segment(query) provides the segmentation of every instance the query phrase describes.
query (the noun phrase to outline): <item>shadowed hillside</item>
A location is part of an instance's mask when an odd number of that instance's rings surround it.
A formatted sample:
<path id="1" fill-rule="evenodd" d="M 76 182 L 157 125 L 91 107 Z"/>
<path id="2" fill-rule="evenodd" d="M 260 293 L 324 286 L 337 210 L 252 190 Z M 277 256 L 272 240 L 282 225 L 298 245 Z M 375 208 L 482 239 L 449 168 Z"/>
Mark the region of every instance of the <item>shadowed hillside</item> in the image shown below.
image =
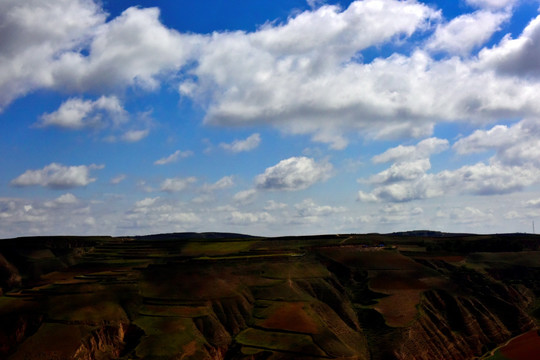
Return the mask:
<path id="1" fill-rule="evenodd" d="M 17 359 L 373 359 L 471 359 L 482 356 L 495 359 L 523 359 L 522 348 L 531 353 L 538 350 L 540 340 L 535 331 L 540 313 L 540 237 L 525 234 L 479 235 L 418 231 L 392 234 L 357 234 L 269 238 L 223 233 L 187 233 L 154 235 L 130 238 L 94 237 L 43 237 L 0 240 L 0 358 Z M 509 340 L 521 334 L 527 334 L 500 348 Z"/>

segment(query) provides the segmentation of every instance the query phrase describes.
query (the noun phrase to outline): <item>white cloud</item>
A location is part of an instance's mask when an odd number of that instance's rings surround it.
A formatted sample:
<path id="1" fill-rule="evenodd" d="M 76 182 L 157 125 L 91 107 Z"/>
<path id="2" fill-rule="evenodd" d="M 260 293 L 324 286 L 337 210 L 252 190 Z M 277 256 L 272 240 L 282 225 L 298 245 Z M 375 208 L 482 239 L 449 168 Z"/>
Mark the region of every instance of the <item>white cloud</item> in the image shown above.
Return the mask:
<path id="1" fill-rule="evenodd" d="M 314 52 L 317 58 L 322 55 L 322 51 L 326 50 L 329 57 L 328 61 L 339 61 L 344 58 L 349 58 L 359 50 L 389 40 L 393 37 L 400 35 L 409 36 L 421 27 L 426 25 L 427 19 L 440 16 L 436 12 L 424 5 L 419 3 L 390 0 L 366 0 L 352 2 L 347 9 L 343 10 L 336 6 L 328 5 L 313 11 L 306 11 L 289 20 L 286 24 L 275 26 L 266 25 L 252 36 L 253 44 L 260 49 L 265 50 L 277 55 L 303 55 Z M 340 58 L 331 58 L 337 55 Z"/>
<path id="2" fill-rule="evenodd" d="M 394 183 L 402 181 L 409 181 L 417 179 L 423 176 L 431 167 L 429 159 L 421 159 L 412 161 L 402 162 L 392 164 L 390 168 L 379 173 L 371 177 L 370 182 L 378 184 L 385 184 Z"/>
<path id="3" fill-rule="evenodd" d="M 273 216 L 266 212 L 254 212 L 256 213 L 248 212 L 244 212 L 234 211 L 228 216 L 227 221 L 228 223 L 234 225 L 243 225 L 245 226 L 254 224 L 269 223 L 273 222 L 274 220 Z"/>
<path id="4" fill-rule="evenodd" d="M 9 0 L 0 4 L 0 20 L 4 33 L 11 35 L 0 43 L 0 110 L 14 99 L 36 89 L 49 88 L 81 92 L 90 90 L 102 93 L 103 89 L 113 90 L 126 86 L 137 86 L 147 89 L 155 89 L 165 74 L 174 72 L 184 65 L 194 50 L 194 46 L 205 40 L 201 35 L 182 35 L 176 31 L 165 27 L 159 20 L 159 9 L 131 7 L 107 23 L 106 15 L 94 1 L 88 0 L 30 0 L 24 2 Z"/>
<path id="5" fill-rule="evenodd" d="M 419 142 L 416 146 L 406 146 L 400 145 L 394 148 L 390 148 L 383 153 L 375 156 L 371 159 L 375 163 L 383 163 L 385 162 L 411 160 L 428 158 L 433 154 L 439 153 L 447 149 L 449 145 L 447 139 L 429 138 Z"/>
<path id="6" fill-rule="evenodd" d="M 152 198 L 146 198 L 135 203 L 135 209 L 144 209 L 154 205 L 160 198 L 161 197 L 156 197 Z"/>
<path id="7" fill-rule="evenodd" d="M 192 50 L 194 44 L 198 43 L 200 37 L 196 35 L 183 36 L 174 30 L 166 28 L 159 20 L 159 9 L 131 7 L 124 11 L 121 15 L 107 23 L 100 24 L 88 48 L 88 56 L 76 51 L 63 53 L 53 65 L 52 74 L 57 85 L 79 90 L 98 89 L 105 87 L 114 88 L 120 86 L 133 85 L 148 89 L 155 89 L 159 84 L 159 76 L 176 70 L 185 63 Z"/>
<path id="8" fill-rule="evenodd" d="M 482 8 L 493 9 L 507 8 L 512 6 L 518 1 L 516 0 L 466 0 L 466 2 L 470 5 Z"/>
<path id="9" fill-rule="evenodd" d="M 277 165 L 267 168 L 264 173 L 257 176 L 255 180 L 257 188 L 265 190 L 285 190 L 289 191 L 302 190 L 307 188 L 318 182 L 326 180 L 331 176 L 333 167 L 329 162 L 323 161 L 318 163 L 313 159 L 305 157 L 293 157 L 280 161 Z"/>
<path id="10" fill-rule="evenodd" d="M 146 129 L 142 130 L 132 130 L 128 131 L 122 135 L 121 139 L 124 141 L 129 142 L 137 142 L 143 139 L 148 136 L 149 132 L 149 129 Z"/>
<path id="11" fill-rule="evenodd" d="M 120 183 L 126 179 L 128 177 L 124 174 L 119 174 L 119 175 L 111 179 L 110 182 L 111 184 L 116 185 Z"/>
<path id="12" fill-rule="evenodd" d="M 426 48 L 432 51 L 442 51 L 451 54 L 466 56 L 474 49 L 484 44 L 496 31 L 500 30 L 500 26 L 504 21 L 508 20 L 511 14 L 510 12 L 500 12 L 496 13 L 489 11 L 478 11 L 471 14 L 465 14 L 452 19 L 450 22 L 438 25 L 435 32 L 431 38 L 427 41 Z"/>
<path id="13" fill-rule="evenodd" d="M 178 73 L 185 73 L 185 82 L 175 85 L 182 95 L 192 99 L 206 110 L 205 123 L 222 125 L 272 125 L 286 133 L 311 135 L 313 141 L 326 143 L 335 149 L 343 149 L 354 132 L 369 138 L 427 137 L 431 135 L 435 124 L 442 121 L 464 121 L 475 123 L 491 123 L 495 120 L 540 115 L 540 105 L 537 100 L 540 84 L 529 77 L 538 73 L 538 19 L 534 20 L 518 39 L 506 38 L 492 49 L 483 49 L 478 58 L 432 58 L 426 48 L 441 49 L 464 54 L 471 48 L 481 46 L 510 11 L 505 7 L 513 2 L 506 0 L 478 0 L 469 2 L 498 13 L 480 10 L 440 25 L 428 44 L 411 44 L 415 50 L 409 55 L 395 54 L 363 64 L 362 50 L 387 43 L 406 43 L 416 31 L 432 31 L 432 22 L 440 20 L 440 12 L 416 1 L 378 0 L 353 1 L 347 9 L 326 5 L 299 13 L 282 23 L 268 23 L 253 32 L 216 32 L 210 35 L 182 34 L 160 23 L 158 8 L 130 8 L 108 22 L 99 7 L 89 0 L 49 2 L 45 7 L 40 1 L 30 0 L 21 5 L 13 1 L 3 2 L 0 9 L 10 39 L 0 44 L 0 54 L 8 54 L 0 66 L 0 107 L 34 89 L 49 88 L 80 92 L 90 90 L 108 93 L 127 86 L 156 89 L 162 80 L 176 82 Z M 73 114 L 61 115 L 59 111 L 49 122 L 77 128 L 91 123 L 92 116 L 86 117 L 85 100 L 80 100 L 81 109 L 74 105 Z M 233 152 L 248 149 L 258 141 L 254 138 L 227 144 Z M 149 131 L 138 129 L 110 139 L 141 140 Z"/>
<path id="14" fill-rule="evenodd" d="M 184 204 L 171 201 L 158 197 L 146 198 L 135 203 L 131 210 L 126 213 L 122 221 L 125 224 L 129 224 L 130 228 L 141 229 L 147 229 L 147 231 L 161 231 L 158 229 L 169 228 L 181 231 L 184 231 L 194 225 L 200 223 L 201 219 L 195 212 L 188 208 L 186 208 Z"/>
<path id="15" fill-rule="evenodd" d="M 372 192 L 358 191 L 358 200 L 366 202 L 386 201 L 401 202 L 437 197 L 447 195 L 465 194 L 484 195 L 505 194 L 520 191 L 526 187 L 540 182 L 540 147 L 537 140 L 540 133 L 540 125 L 534 120 L 522 120 L 510 127 L 498 125 L 489 130 L 477 130 L 472 134 L 459 140 L 453 145 L 453 149 L 460 155 L 491 150 L 496 150 L 495 154 L 487 163 L 479 162 L 473 165 L 466 165 L 454 170 L 444 170 L 437 173 L 428 173 L 431 167 L 429 156 L 448 148 L 448 142 L 437 139 L 428 139 L 419 143 L 415 146 L 400 146 L 390 149 L 379 155 L 373 157 L 373 162 L 395 161 L 390 167 L 367 179 L 360 179 L 359 182 L 371 184 L 373 188 Z"/>
<path id="16" fill-rule="evenodd" d="M 422 173 L 418 167 L 413 172 L 408 167 L 403 168 L 403 173 L 394 174 L 392 181 L 388 181 L 388 169 L 370 178 L 375 189 L 370 193 L 358 192 L 358 199 L 362 201 L 379 201 L 404 202 L 455 194 L 492 195 L 512 193 L 521 190 L 526 187 L 540 182 L 540 169 L 523 166 L 508 166 L 496 161 L 489 164 L 479 163 L 472 165 L 467 165 L 455 170 L 445 170 L 435 174 Z"/>
<path id="17" fill-rule="evenodd" d="M 196 182 L 196 178 L 194 177 L 190 177 L 186 178 L 168 178 L 163 181 L 160 188 L 161 191 L 170 192 L 176 192 L 184 190 L 191 184 Z"/>
<path id="18" fill-rule="evenodd" d="M 536 77 L 540 76 L 540 14 L 529 23 L 520 36 L 516 39 L 512 39 L 509 34 L 496 46 L 490 49 L 485 48 L 479 54 L 480 67 L 491 69 L 495 69 L 503 74 L 520 76 L 525 77 L 531 76 Z"/>
<path id="19" fill-rule="evenodd" d="M 365 202 L 375 202 L 379 201 L 379 198 L 373 193 L 367 193 L 363 191 L 358 191 L 357 198 L 358 201 Z"/>
<path id="20" fill-rule="evenodd" d="M 326 2 L 324 1 L 326 0 L 307 0 L 308 5 L 313 9 L 317 8 Z"/>
<path id="21" fill-rule="evenodd" d="M 70 193 L 65 193 L 67 194 L 64 194 L 55 199 L 56 203 L 61 204 L 74 204 L 78 202 L 78 201 L 77 197 Z"/>
<path id="22" fill-rule="evenodd" d="M 70 193 L 67 193 L 60 196 L 54 200 L 45 202 L 43 206 L 51 208 L 62 206 L 67 206 L 74 205 L 79 203 L 79 201 L 76 196 Z"/>
<path id="23" fill-rule="evenodd" d="M 250 190 L 246 190 L 238 192 L 233 196 L 233 200 L 238 203 L 243 204 L 247 204 L 252 203 L 255 199 L 257 193 L 255 189 L 248 189 Z"/>
<path id="24" fill-rule="evenodd" d="M 34 200 L 11 198 L 0 198 L 0 238 L 15 236 L 48 235 L 58 235 L 63 234 L 68 235 L 89 232 L 96 233 L 92 227 L 86 221 L 89 217 L 90 208 L 83 200 L 79 199 L 72 194 L 67 193 L 51 200 Z"/>
<path id="25" fill-rule="evenodd" d="M 260 137 L 261 136 L 257 133 L 251 135 L 244 140 L 234 140 L 231 144 L 223 143 L 220 144 L 220 147 L 235 153 L 253 150 L 258 147 L 261 141 Z"/>
<path id="26" fill-rule="evenodd" d="M 212 97 L 204 122 L 223 125 L 253 125 L 272 124 L 288 134 L 311 134 L 314 141 L 329 143 L 334 149 L 341 149 L 348 143 L 344 134 L 353 130 L 367 137 L 384 138 L 423 137 L 431 135 L 435 123 L 442 121 L 455 121 L 472 120 L 477 123 L 490 122 L 495 119 L 540 114 L 540 106 L 534 94 L 540 93 L 540 83 L 526 83 L 517 78 L 499 76 L 490 69 L 482 68 L 474 61 L 455 58 L 436 60 L 420 49 L 409 56 L 394 54 L 386 59 L 378 58 L 367 65 L 346 59 L 340 65 L 323 62 L 310 53 L 298 60 L 295 55 L 275 57 L 270 54 L 261 55 L 248 40 L 240 34 L 233 35 L 221 34 L 215 45 L 223 48 L 202 57 L 200 66 L 193 71 L 202 80 L 199 84 L 201 94 L 208 94 L 212 87 Z M 216 58 L 205 66 L 205 56 Z M 228 47 L 240 47 L 239 52 L 227 51 Z M 226 59 L 238 55 L 238 59 Z"/>
<path id="27" fill-rule="evenodd" d="M 540 198 L 538 199 L 534 199 L 526 201 L 526 206 L 531 207 L 539 207 L 540 205 Z"/>
<path id="28" fill-rule="evenodd" d="M 202 191 L 209 192 L 225 189 L 234 186 L 234 177 L 232 176 L 225 176 L 212 184 L 207 184 L 203 185 L 202 190 Z"/>
<path id="29" fill-rule="evenodd" d="M 301 217 L 313 217 L 326 216 L 337 213 L 345 212 L 347 208 L 341 207 L 335 207 L 327 205 L 318 205 L 311 199 L 306 199 L 300 203 L 295 205 L 295 209 L 297 210 L 297 214 Z"/>
<path id="30" fill-rule="evenodd" d="M 347 142 L 342 133 L 342 126 L 363 129 L 377 106 L 371 105 L 370 88 L 362 79 L 366 73 L 359 64 L 351 61 L 361 50 L 399 36 L 407 37 L 420 28 L 424 28 L 431 17 L 438 17 L 438 13 L 422 4 L 389 0 L 354 1 L 344 12 L 335 6 L 323 6 L 315 11 L 304 12 L 291 19 L 285 24 L 274 26 L 268 24 L 256 32 L 248 34 L 242 32 L 214 34 L 199 58 L 199 66 L 192 70 L 199 80 L 195 90 L 190 85 L 190 92 L 183 94 L 197 99 L 212 93 L 205 121 L 212 124 L 233 125 L 270 123 L 289 133 L 302 134 L 312 134 L 314 140 L 328 143 L 335 149 L 343 148 Z M 365 114 L 360 119 L 358 114 Z"/>
<path id="31" fill-rule="evenodd" d="M 34 186 L 38 185 L 55 189 L 62 189 L 86 186 L 97 179 L 90 177 L 90 171 L 104 168 L 104 165 L 94 165 L 66 166 L 56 163 L 52 163 L 39 170 L 28 170 L 17 178 L 11 181 L 11 185 L 21 187 L 30 186 Z"/>
<path id="32" fill-rule="evenodd" d="M 193 155 L 193 152 L 188 150 L 189 151 L 183 151 L 177 150 L 172 154 L 168 156 L 155 161 L 154 164 L 157 165 L 163 165 L 172 163 L 178 161 L 178 159 L 185 158 L 189 157 Z"/>
<path id="33" fill-rule="evenodd" d="M 268 211 L 283 210 L 287 208 L 288 206 L 287 204 L 274 201 L 275 200 L 268 200 L 264 208 L 264 210 Z"/>
<path id="34" fill-rule="evenodd" d="M 501 194 L 513 192 L 520 190 L 525 187 L 531 185 L 540 181 L 540 169 L 534 168 L 515 166 L 506 166 L 498 162 L 493 162 L 489 164 L 479 163 L 472 165 L 468 165 L 454 171 L 445 170 L 437 175 L 439 181 L 446 187 L 455 189 L 461 192 L 466 192 L 474 194 L 483 195 Z"/>
<path id="35" fill-rule="evenodd" d="M 464 223 L 470 223 L 474 224 L 485 223 L 492 219 L 493 215 L 485 212 L 477 208 L 468 206 L 462 208 L 442 209 L 436 212 L 436 217 L 441 218 L 448 218 L 452 220 L 455 224 Z"/>
<path id="36" fill-rule="evenodd" d="M 42 115 L 37 125 L 41 127 L 46 127 L 55 126 L 66 129 L 77 130 L 85 128 L 95 128 L 104 127 L 109 120 L 115 126 L 127 120 L 127 114 L 117 97 L 113 96 L 109 97 L 103 96 L 94 101 L 90 100 L 84 100 L 80 98 L 71 98 L 61 104 L 58 110 L 51 113 L 47 113 Z"/>
<path id="37" fill-rule="evenodd" d="M 55 80 L 51 73 L 51 69 L 59 54 L 79 47 L 95 34 L 97 27 L 105 21 L 106 15 L 93 1 L 83 0 L 31 0 L 25 1 L 7 0 L 0 3 L 0 24 L 2 24 L 2 33 L 10 35 L 2 38 L 0 45 L 0 111 L 14 99 L 40 87 L 48 87 L 54 85 Z"/>
<path id="38" fill-rule="evenodd" d="M 540 168 L 540 144 L 537 139 L 540 135 L 540 123 L 535 119 L 524 119 L 510 126 L 502 125 L 497 125 L 488 130 L 477 130 L 472 134 L 459 140 L 453 145 L 453 149 L 459 154 L 466 154 L 483 152 L 491 150 L 496 150 L 495 158 L 499 161 L 507 165 L 514 166 L 523 166 L 527 164 L 533 167 Z"/>

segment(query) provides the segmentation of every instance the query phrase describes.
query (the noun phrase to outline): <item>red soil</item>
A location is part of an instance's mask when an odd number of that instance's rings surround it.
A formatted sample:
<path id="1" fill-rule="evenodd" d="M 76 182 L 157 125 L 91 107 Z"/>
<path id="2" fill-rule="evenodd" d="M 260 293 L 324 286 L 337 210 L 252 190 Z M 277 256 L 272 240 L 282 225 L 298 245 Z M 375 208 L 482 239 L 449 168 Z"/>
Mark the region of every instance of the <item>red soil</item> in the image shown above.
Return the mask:
<path id="1" fill-rule="evenodd" d="M 533 330 L 510 341 L 510 343 L 500 349 L 503 356 L 509 359 L 514 360 L 525 360 L 538 359 L 540 355 L 540 340 L 539 331 Z"/>
<path id="2" fill-rule="evenodd" d="M 374 290 L 379 291 L 390 290 L 410 290 L 415 289 L 424 290 L 429 287 L 421 280 L 422 274 L 415 271 L 403 271 L 379 271 L 373 272 L 374 276 L 370 280 L 370 287 Z"/>
<path id="3" fill-rule="evenodd" d="M 421 290 L 395 290 L 393 294 L 385 298 L 380 299 L 378 303 L 374 307 L 374 309 L 384 316 L 386 322 L 389 326 L 398 327 L 402 327 L 407 325 L 414 320 L 417 314 L 417 310 L 416 306 L 420 301 Z"/>
<path id="4" fill-rule="evenodd" d="M 305 310 L 307 304 L 300 302 L 295 302 L 291 303 L 285 303 L 274 311 L 261 325 L 266 328 L 275 329 L 279 329 L 303 333 L 308 333 L 313 334 L 318 333 L 318 327 L 316 323 Z"/>
<path id="5" fill-rule="evenodd" d="M 354 247 L 330 248 L 321 249 L 320 251 L 327 256 L 343 264 L 354 267 L 370 270 L 414 270 L 422 267 L 409 258 L 395 251 L 382 250 L 379 248 L 373 248 L 378 250 L 367 251 L 359 246 Z"/>

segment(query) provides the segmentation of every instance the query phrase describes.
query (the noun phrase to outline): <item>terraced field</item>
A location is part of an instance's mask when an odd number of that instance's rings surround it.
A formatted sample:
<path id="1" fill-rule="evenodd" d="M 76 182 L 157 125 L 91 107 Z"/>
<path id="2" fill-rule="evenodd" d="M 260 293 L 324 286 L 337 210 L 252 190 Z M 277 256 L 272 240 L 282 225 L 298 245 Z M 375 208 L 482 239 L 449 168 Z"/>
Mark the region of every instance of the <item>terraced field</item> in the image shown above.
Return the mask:
<path id="1" fill-rule="evenodd" d="M 453 252 L 429 249 L 438 239 L 382 235 L 364 235 L 301 237 L 267 239 L 230 234 L 167 234 L 160 236 L 133 238 L 42 238 L 8 240 L 0 244 L 0 358 L 17 359 L 400 359 L 470 359 L 480 356 L 513 337 L 536 327 L 535 309 L 540 288 L 534 277 L 520 278 L 519 271 L 540 271 L 540 259 L 537 252 Z M 512 359 L 522 359 L 509 344 L 491 355 Z"/>

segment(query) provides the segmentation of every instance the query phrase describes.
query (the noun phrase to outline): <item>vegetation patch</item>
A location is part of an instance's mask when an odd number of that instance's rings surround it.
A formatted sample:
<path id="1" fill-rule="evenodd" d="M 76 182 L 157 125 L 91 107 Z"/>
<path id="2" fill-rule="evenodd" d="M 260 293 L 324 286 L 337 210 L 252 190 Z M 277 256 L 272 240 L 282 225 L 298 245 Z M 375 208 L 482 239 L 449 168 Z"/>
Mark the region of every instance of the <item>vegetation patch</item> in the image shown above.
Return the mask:
<path id="1" fill-rule="evenodd" d="M 200 242 L 190 242 L 185 245 L 182 249 L 181 254 L 185 256 L 196 257 L 205 255 L 208 256 L 216 256 L 223 255 L 236 254 L 242 252 L 248 251 L 256 241 L 238 241 L 216 242 L 202 241 Z"/>

